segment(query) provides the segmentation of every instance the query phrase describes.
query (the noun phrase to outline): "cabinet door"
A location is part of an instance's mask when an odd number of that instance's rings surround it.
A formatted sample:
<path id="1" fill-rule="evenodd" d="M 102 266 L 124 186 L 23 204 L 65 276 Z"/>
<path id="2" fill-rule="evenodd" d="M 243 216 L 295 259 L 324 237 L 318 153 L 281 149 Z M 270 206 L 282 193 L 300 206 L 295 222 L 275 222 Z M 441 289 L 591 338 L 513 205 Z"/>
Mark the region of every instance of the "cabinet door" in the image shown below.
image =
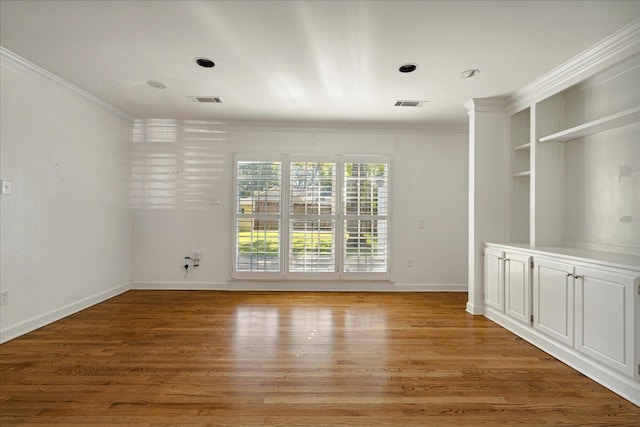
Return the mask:
<path id="1" fill-rule="evenodd" d="M 511 317 L 516 319 L 526 324 L 530 324 L 531 302 L 531 272 L 530 263 L 531 257 L 526 255 L 506 252 L 504 265 L 505 273 L 505 313 Z"/>
<path id="2" fill-rule="evenodd" d="M 504 312 L 504 252 L 493 248 L 485 248 L 485 269 L 484 292 L 484 301 L 487 306 Z"/>
<path id="3" fill-rule="evenodd" d="M 574 271 L 572 265 L 536 258 L 533 274 L 533 327 L 544 334 L 569 346 L 573 347 L 574 341 Z"/>
<path id="4" fill-rule="evenodd" d="M 584 354 L 609 366 L 633 378 L 635 372 L 634 354 L 638 330 L 634 322 L 635 289 L 638 278 L 584 267 L 576 267 L 576 349 Z"/>

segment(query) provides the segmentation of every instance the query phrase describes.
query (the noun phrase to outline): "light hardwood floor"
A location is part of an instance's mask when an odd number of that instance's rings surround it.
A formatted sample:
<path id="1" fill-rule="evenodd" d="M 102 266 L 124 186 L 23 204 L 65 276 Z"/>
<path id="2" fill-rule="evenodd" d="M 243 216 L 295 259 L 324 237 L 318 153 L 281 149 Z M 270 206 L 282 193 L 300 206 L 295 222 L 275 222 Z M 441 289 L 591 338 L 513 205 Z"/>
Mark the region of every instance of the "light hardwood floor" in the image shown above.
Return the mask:
<path id="1" fill-rule="evenodd" d="M 348 426 L 540 425 L 544 424 L 620 426 L 640 426 L 639 408 L 484 318 L 465 314 L 466 293 L 277 293 L 193 291 L 131 291 L 0 346 L 0 425 L 129 426 Z"/>

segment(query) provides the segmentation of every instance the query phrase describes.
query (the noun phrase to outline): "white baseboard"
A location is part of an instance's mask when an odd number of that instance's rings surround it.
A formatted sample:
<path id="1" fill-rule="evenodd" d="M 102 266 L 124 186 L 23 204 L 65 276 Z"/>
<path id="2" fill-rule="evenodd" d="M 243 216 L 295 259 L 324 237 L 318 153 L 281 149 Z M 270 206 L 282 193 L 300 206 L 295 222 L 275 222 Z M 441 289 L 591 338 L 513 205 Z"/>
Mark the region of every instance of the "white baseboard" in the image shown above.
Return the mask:
<path id="1" fill-rule="evenodd" d="M 466 283 L 456 284 L 417 284 L 393 283 L 394 287 L 393 291 L 398 292 L 468 292 L 468 286 Z"/>
<path id="2" fill-rule="evenodd" d="M 467 284 L 419 284 L 397 283 L 386 281 L 311 281 L 307 282 L 297 281 L 262 281 L 235 280 L 227 282 L 135 282 L 131 283 L 131 289 L 148 290 L 216 290 L 239 291 L 280 291 L 349 292 L 467 292 Z"/>
<path id="3" fill-rule="evenodd" d="M 222 290 L 226 291 L 229 290 L 229 284 L 226 282 L 180 282 L 158 281 L 138 281 L 136 282 L 132 282 L 130 288 L 133 290 Z"/>
<path id="4" fill-rule="evenodd" d="M 640 383 L 617 372 L 579 353 L 575 350 L 551 339 L 529 326 L 521 323 L 490 307 L 486 307 L 485 316 L 489 319 L 520 337 L 576 370 L 633 403 L 640 406 Z"/>
<path id="5" fill-rule="evenodd" d="M 473 315 L 485 315 L 484 306 L 477 306 L 468 301 L 466 305 L 466 312 Z"/>
<path id="6" fill-rule="evenodd" d="M 82 299 L 78 301 L 50 311 L 19 323 L 0 330 L 0 344 L 6 342 L 30 332 L 73 314 L 125 292 L 130 289 L 130 283 L 126 283 L 121 285 Z"/>

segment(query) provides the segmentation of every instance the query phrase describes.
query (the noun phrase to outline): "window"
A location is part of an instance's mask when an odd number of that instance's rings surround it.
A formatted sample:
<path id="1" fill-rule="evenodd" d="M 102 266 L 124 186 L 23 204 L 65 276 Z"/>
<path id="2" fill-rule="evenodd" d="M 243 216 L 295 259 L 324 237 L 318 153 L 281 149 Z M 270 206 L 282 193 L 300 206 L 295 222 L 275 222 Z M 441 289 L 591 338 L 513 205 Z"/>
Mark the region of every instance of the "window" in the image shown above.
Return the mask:
<path id="1" fill-rule="evenodd" d="M 336 272 L 336 169 L 336 162 L 289 162 L 289 169 L 289 251 L 289 272 Z"/>
<path id="2" fill-rule="evenodd" d="M 388 252 L 389 174 L 389 159 L 382 156 L 352 156 L 284 155 L 271 158 L 237 155 L 235 159 L 235 234 L 234 245 L 235 261 L 233 271 L 235 278 L 322 278 L 329 279 L 352 278 L 388 278 L 389 266 Z"/>
<path id="3" fill-rule="evenodd" d="M 388 163 L 379 163 L 351 162 L 345 164 L 343 199 L 344 207 L 344 265 L 345 271 L 366 272 L 387 272 L 388 206 L 387 194 L 388 184 Z"/>
<path id="4" fill-rule="evenodd" d="M 280 251 L 281 229 L 280 201 L 281 197 L 281 163 L 266 161 L 237 161 L 236 166 L 236 237 L 235 241 L 236 253 L 235 271 L 241 272 L 250 271 L 273 272 L 280 272 L 281 268 Z"/>

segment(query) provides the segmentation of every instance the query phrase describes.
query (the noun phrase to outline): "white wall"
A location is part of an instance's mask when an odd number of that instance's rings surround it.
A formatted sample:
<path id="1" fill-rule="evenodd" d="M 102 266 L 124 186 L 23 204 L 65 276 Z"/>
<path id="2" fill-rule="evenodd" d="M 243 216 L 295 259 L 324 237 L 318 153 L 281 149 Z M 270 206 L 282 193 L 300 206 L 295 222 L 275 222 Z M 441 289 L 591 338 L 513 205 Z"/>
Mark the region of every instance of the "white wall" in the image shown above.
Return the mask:
<path id="1" fill-rule="evenodd" d="M 3 50 L 0 78 L 1 84 L 1 117 L 0 174 L 3 180 L 11 180 L 14 194 L 1 196 L 0 224 L 1 230 L 0 288 L 9 292 L 9 304 L 0 308 L 0 339 L 4 341 L 34 329 L 127 289 L 131 274 L 131 224 L 129 178 L 132 123 L 107 111 L 96 103 L 55 81 L 55 77 L 26 66 L 24 62 L 6 55 Z"/>
<path id="2" fill-rule="evenodd" d="M 634 123 L 627 126 L 566 143 L 565 159 L 566 165 L 566 197 L 565 238 L 569 245 L 592 249 L 635 254 L 640 254 L 640 123 Z"/>
<path id="3" fill-rule="evenodd" d="M 417 289 L 453 289 L 466 290 L 467 272 L 467 197 L 468 158 L 466 133 L 412 133 L 397 131 L 360 131 L 356 130 L 236 127 L 202 123 L 165 120 L 137 121 L 134 133 L 133 166 L 133 218 L 134 224 L 133 287 L 190 289 L 194 288 L 237 289 L 241 285 L 227 282 L 230 276 L 232 215 L 232 154 L 245 152 L 330 153 L 383 153 L 392 155 L 392 277 L 395 283 L 375 288 L 392 290 Z M 195 250 L 203 251 L 201 265 L 184 278 L 183 259 Z M 316 284 L 305 289 L 345 289 L 345 285 Z M 255 288 L 273 288 L 273 284 L 255 283 L 248 286 Z M 414 267 L 406 267 L 408 257 L 414 260 Z M 427 226 L 421 229 L 417 226 L 422 219 Z M 290 288 L 302 289 L 304 285 L 294 284 Z"/>

